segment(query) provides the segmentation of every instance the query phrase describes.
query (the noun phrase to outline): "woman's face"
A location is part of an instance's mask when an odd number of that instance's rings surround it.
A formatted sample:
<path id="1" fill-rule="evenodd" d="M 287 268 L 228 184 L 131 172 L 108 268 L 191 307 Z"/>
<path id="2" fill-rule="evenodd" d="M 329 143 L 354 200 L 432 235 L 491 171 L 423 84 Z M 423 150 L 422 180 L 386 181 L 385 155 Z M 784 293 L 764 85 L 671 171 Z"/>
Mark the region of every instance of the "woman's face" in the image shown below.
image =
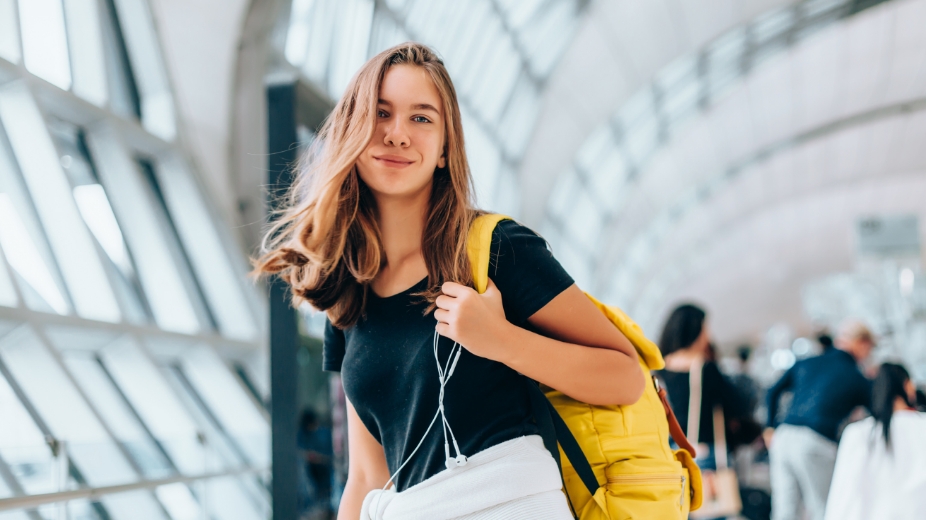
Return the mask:
<path id="1" fill-rule="evenodd" d="M 417 66 L 402 64 L 388 68 L 380 87 L 376 126 L 373 137 L 357 161 L 358 172 L 361 178 L 378 198 L 412 198 L 429 192 L 435 168 L 445 166 L 447 160 L 443 155 L 445 136 L 443 105 L 439 92 L 425 69 Z"/>

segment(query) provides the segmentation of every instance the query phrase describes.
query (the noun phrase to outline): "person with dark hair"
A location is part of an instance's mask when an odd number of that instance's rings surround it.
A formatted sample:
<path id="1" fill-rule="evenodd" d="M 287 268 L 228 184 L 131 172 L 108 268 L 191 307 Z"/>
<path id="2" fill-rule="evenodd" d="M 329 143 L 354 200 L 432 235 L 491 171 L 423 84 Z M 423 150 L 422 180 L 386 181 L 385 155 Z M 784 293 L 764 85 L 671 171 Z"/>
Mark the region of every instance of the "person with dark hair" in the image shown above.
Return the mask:
<path id="1" fill-rule="evenodd" d="M 871 417 L 847 426 L 840 442 L 833 479 L 826 507 L 825 520 L 887 519 L 896 520 L 921 519 L 926 513 L 926 446 L 923 442 L 926 437 L 926 414 L 917 412 L 914 406 L 916 389 L 905 368 L 897 364 L 886 363 L 881 366 L 872 388 Z"/>
<path id="2" fill-rule="evenodd" d="M 821 355 L 802 360 L 791 367 L 767 393 L 768 421 L 765 437 L 769 452 L 772 495 L 772 516 L 774 520 L 791 520 L 799 517 L 802 502 L 812 520 L 822 520 L 835 464 L 839 427 L 858 406 L 870 406 L 870 384 L 857 366 L 869 356 L 875 344 L 873 334 L 863 323 L 848 319 L 841 327 L 833 348 L 824 351 Z M 777 417 L 780 397 L 786 390 L 793 394 L 792 402 L 780 427 Z"/>
<path id="3" fill-rule="evenodd" d="M 666 368 L 658 373 L 667 391 L 670 404 L 681 425 L 686 428 L 687 438 L 697 440 L 697 463 L 704 469 L 715 469 L 714 454 L 714 426 L 713 415 L 715 407 L 721 406 L 726 420 L 742 417 L 747 409 L 745 401 L 730 381 L 722 375 L 716 363 L 711 357 L 710 334 L 704 309 L 692 304 L 684 304 L 677 307 L 670 315 L 665 325 L 658 345 L 666 361 Z M 691 373 L 698 370 L 701 387 L 701 397 L 698 403 L 691 403 Z M 689 417 L 689 407 L 693 404 L 699 408 L 698 417 Z M 696 425 L 698 432 L 692 431 Z"/>

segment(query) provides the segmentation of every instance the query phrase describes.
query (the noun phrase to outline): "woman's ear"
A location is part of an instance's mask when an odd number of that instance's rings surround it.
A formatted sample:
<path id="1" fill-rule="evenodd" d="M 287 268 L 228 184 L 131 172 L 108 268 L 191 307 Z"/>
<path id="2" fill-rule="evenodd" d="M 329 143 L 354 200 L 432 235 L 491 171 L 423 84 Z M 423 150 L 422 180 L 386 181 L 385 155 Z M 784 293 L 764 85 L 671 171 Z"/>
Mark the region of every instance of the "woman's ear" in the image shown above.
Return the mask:
<path id="1" fill-rule="evenodd" d="M 446 167 L 446 155 L 442 154 L 438 161 L 437 166 L 442 169 Z"/>

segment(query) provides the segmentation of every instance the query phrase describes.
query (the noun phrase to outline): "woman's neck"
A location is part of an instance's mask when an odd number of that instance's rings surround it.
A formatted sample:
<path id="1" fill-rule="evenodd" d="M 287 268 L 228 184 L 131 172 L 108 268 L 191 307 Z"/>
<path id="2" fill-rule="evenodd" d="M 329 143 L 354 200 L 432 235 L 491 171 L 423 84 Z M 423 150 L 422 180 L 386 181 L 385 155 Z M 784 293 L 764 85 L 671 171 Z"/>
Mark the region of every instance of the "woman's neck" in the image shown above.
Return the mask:
<path id="1" fill-rule="evenodd" d="M 430 190 L 423 190 L 420 194 L 405 198 L 383 198 L 377 200 L 380 230 L 383 249 L 386 257 L 385 265 L 373 282 L 373 291 L 382 296 L 388 296 L 405 290 L 427 276 L 427 269 L 421 249 L 423 233 L 427 216 Z"/>
<path id="2" fill-rule="evenodd" d="M 700 359 L 703 363 L 704 359 L 702 354 L 694 349 L 690 347 L 685 349 L 679 350 L 665 356 L 666 369 L 675 372 L 689 372 L 696 359 Z"/>
<path id="3" fill-rule="evenodd" d="M 898 396 L 899 397 L 895 397 L 894 404 L 893 408 L 895 412 L 905 410 L 914 410 L 914 408 L 910 407 L 908 403 L 902 398 Z"/>

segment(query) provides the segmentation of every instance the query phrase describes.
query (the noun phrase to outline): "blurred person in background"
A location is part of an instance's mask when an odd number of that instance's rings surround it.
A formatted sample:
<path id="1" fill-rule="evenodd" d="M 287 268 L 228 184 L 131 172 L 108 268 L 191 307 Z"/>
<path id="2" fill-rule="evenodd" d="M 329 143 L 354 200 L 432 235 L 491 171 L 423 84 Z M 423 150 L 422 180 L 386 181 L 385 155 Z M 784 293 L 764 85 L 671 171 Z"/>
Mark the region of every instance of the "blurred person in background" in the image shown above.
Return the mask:
<path id="1" fill-rule="evenodd" d="M 767 393 L 768 427 L 765 432 L 766 444 L 769 448 L 772 496 L 772 514 L 774 520 L 792 520 L 800 517 L 802 502 L 812 520 L 822 520 L 836 458 L 839 427 L 858 406 L 869 407 L 871 386 L 860 370 L 859 364 L 868 358 L 875 344 L 871 331 L 861 321 L 847 320 L 841 326 L 835 342 L 835 348 L 825 349 L 821 355 L 802 360 L 793 365 Z M 793 394 L 792 402 L 780 427 L 777 421 L 779 399 L 787 390 Z"/>
<path id="2" fill-rule="evenodd" d="M 716 362 L 712 361 L 710 334 L 705 311 L 696 305 L 684 304 L 677 307 L 670 315 L 661 334 L 659 346 L 666 363 L 666 368 L 658 373 L 667 391 L 670 403 L 681 425 L 686 428 L 686 435 L 692 439 L 694 432 L 688 431 L 690 396 L 690 372 L 700 367 L 702 386 L 700 409 L 700 418 L 697 437 L 698 442 L 696 458 L 701 469 L 715 470 L 713 410 L 717 406 L 721 406 L 727 423 L 743 417 L 747 412 L 747 402 L 732 383 L 721 373 Z"/>
<path id="3" fill-rule="evenodd" d="M 861 520 L 876 519 L 911 520 L 926 518 L 926 415 L 915 410 L 916 389 L 906 369 L 898 364 L 885 363 L 881 366 L 873 383 L 871 409 L 872 417 L 846 426 L 840 441 L 833 479 L 826 506 L 826 520 Z"/>
<path id="4" fill-rule="evenodd" d="M 319 424 L 317 415 L 312 409 L 306 408 L 300 416 L 297 443 L 300 453 L 304 461 L 300 478 L 304 483 L 303 518 L 314 520 L 326 520 L 332 516 L 331 502 L 333 447 L 332 437 L 330 429 Z"/>

